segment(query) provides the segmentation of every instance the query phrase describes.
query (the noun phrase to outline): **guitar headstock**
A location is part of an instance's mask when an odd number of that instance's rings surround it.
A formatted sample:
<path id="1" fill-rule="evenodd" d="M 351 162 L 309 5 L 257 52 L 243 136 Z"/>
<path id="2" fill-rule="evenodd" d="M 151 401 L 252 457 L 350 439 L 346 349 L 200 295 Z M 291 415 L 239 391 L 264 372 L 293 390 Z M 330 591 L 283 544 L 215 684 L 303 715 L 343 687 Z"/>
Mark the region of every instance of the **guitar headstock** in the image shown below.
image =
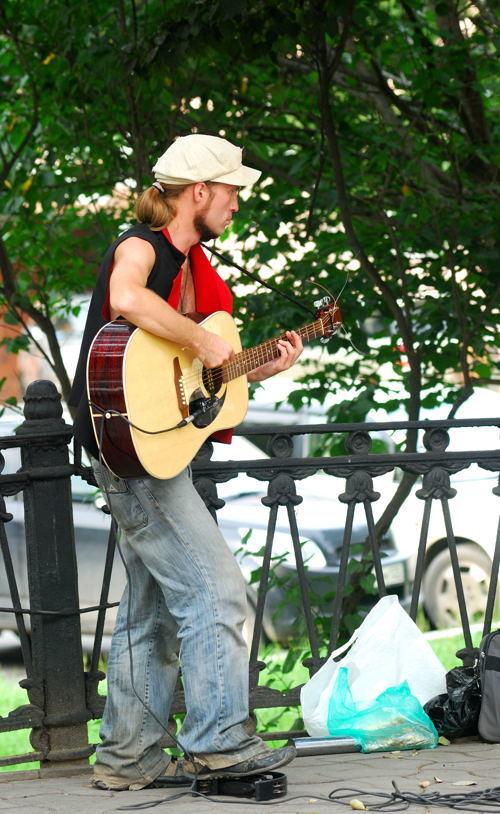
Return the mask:
<path id="1" fill-rule="evenodd" d="M 315 304 L 320 306 L 316 313 L 316 318 L 321 320 L 323 337 L 327 338 L 333 335 L 338 331 L 342 324 L 342 316 L 340 308 L 336 302 L 332 302 L 327 297 Z"/>

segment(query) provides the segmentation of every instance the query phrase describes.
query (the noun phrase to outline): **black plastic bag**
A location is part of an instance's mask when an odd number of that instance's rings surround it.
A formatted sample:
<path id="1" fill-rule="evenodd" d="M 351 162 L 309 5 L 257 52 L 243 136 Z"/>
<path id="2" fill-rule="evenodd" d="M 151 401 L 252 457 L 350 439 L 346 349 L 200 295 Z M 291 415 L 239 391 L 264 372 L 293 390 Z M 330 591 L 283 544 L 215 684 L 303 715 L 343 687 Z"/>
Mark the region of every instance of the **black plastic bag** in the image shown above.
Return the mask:
<path id="1" fill-rule="evenodd" d="M 475 667 L 456 667 L 449 671 L 446 676 L 447 693 L 441 694 L 431 699 L 424 705 L 424 709 L 433 722 L 439 734 L 451 739 L 478 734 L 478 721 L 481 699 L 481 692 L 478 674 Z"/>

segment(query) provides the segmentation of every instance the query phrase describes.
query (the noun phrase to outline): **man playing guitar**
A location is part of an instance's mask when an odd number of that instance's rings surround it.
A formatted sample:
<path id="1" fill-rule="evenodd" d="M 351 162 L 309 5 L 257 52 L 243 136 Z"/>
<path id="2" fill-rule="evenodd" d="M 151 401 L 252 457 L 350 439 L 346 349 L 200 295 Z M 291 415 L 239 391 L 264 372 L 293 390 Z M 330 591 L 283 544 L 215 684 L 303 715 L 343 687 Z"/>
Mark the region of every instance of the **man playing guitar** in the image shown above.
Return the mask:
<path id="1" fill-rule="evenodd" d="M 96 477 L 120 530 L 120 544 L 130 584 L 120 603 L 108 663 L 108 692 L 94 772 L 94 786 L 105 789 L 138 789 L 170 783 L 176 774 L 206 776 L 217 774 L 244 776 L 274 770 L 294 758 L 294 747 L 271 749 L 244 725 L 248 717 L 248 652 L 241 633 L 246 614 L 246 592 L 242 574 L 218 528 L 193 485 L 188 467 L 173 477 L 120 477 L 101 462 L 85 385 L 87 360 L 93 339 L 105 324 L 120 317 L 138 328 L 190 350 L 208 370 L 223 365 L 233 358 L 233 345 L 184 314 L 230 311 L 232 299 L 229 289 L 210 264 L 198 242 L 221 236 L 238 210 L 238 188 L 255 184 L 261 173 L 242 164 L 242 149 L 221 138 L 197 134 L 178 138 L 155 163 L 155 183 L 143 192 L 135 205 L 138 223 L 115 240 L 104 258 L 90 306 L 70 403 L 76 408 L 74 433 L 93 459 Z M 178 739 L 189 758 L 175 764 L 160 746 L 181 666 L 187 713 Z M 249 380 L 260 381 L 292 366 L 303 350 L 300 335 L 292 330 L 276 341 L 279 355 L 247 374 Z M 132 646 L 134 670 L 131 676 L 128 643 Z"/>

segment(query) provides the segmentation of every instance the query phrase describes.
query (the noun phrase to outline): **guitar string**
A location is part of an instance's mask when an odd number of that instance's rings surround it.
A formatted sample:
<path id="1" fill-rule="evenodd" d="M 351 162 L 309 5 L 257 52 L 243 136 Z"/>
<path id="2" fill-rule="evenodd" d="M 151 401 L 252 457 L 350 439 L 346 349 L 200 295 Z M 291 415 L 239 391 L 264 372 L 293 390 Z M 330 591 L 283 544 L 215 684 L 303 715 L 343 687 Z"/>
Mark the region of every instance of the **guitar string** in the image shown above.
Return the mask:
<path id="1" fill-rule="evenodd" d="M 220 376 L 222 369 L 222 376 L 226 371 L 232 374 L 230 380 L 244 374 L 249 372 L 259 366 L 277 357 L 276 348 L 277 339 L 269 339 L 254 348 L 241 350 L 237 355 L 245 358 L 230 360 L 222 365 L 214 368 L 204 368 L 204 370 L 213 371 L 216 376 Z M 296 332 L 308 341 L 317 338 L 323 334 L 319 332 L 319 327 L 323 328 L 323 321 L 319 318 L 317 321 L 301 328 Z M 182 378 L 184 385 L 193 386 L 197 384 L 203 384 L 203 378 L 199 371 L 193 374 L 189 374 Z M 340 323 L 334 323 L 333 327 L 340 327 Z M 263 358 L 258 358 L 261 353 Z M 246 368 L 249 363 L 250 367 Z"/>
<path id="2" fill-rule="evenodd" d="M 204 379 L 209 378 L 215 379 L 222 378 L 223 382 L 231 381 L 250 372 L 258 367 L 279 356 L 279 351 L 278 353 L 271 343 L 267 349 L 261 348 L 252 354 L 244 358 L 237 360 L 231 360 L 213 368 L 202 368 L 201 372 L 191 373 L 182 376 L 182 381 L 185 387 L 192 387 L 196 385 L 204 385 Z"/>
<path id="3" fill-rule="evenodd" d="M 155 430 L 148 430 L 137 425 L 126 416 L 118 410 L 110 408 L 107 409 L 103 408 L 91 399 L 89 399 L 89 403 L 90 407 L 104 418 L 109 420 L 113 417 L 120 417 L 131 427 L 143 433 L 150 435 L 155 435 L 170 432 L 176 429 L 180 429 L 194 421 L 200 414 L 204 412 L 203 407 L 197 410 L 171 427 Z M 186 377 L 186 380 L 191 379 L 195 383 L 203 384 L 202 377 L 199 375 L 197 376 Z M 309 328 L 313 328 L 315 322 L 310 325 L 304 327 L 309 334 Z M 260 346 L 270 344 L 277 340 L 268 340 Z M 208 370 L 215 372 L 221 368 L 213 368 Z M 321 319 L 316 322 L 322 324 Z M 318 335 L 314 332 L 313 337 Z M 244 375 L 245 371 L 240 374 Z"/>
<path id="4" fill-rule="evenodd" d="M 120 417 L 130 426 L 139 431 L 149 435 L 157 435 L 179 429 L 193 422 L 200 414 L 204 412 L 204 408 L 200 408 L 190 415 L 173 426 L 157 430 L 148 430 L 137 425 L 131 421 L 122 413 L 118 410 L 112 409 L 105 409 L 89 398 L 89 407 L 100 414 L 106 419 L 114 417 Z M 250 361 L 253 354 L 257 353 L 257 362 L 259 353 L 263 354 L 262 364 L 276 357 L 276 355 L 267 360 L 265 354 L 272 349 L 273 345 L 278 340 L 272 339 L 264 342 L 255 348 L 243 350 L 239 353 Z M 323 332 L 319 333 L 319 328 L 325 327 L 321 317 L 314 322 L 299 329 L 298 333 L 302 334 L 307 340 L 319 337 Z M 241 362 L 232 361 L 216 368 L 205 369 L 219 376 L 222 368 L 231 369 L 232 373 L 238 373 L 238 366 Z M 203 384 L 202 375 L 198 374 L 182 377 L 183 385 Z M 339 322 L 335 324 L 332 320 L 332 336 L 343 325 Z M 253 369 L 253 365 L 248 371 L 244 370 L 237 375 L 243 375 Z M 337 307 L 335 299 L 333 308 Z"/>
<path id="5" fill-rule="evenodd" d="M 213 368 L 204 368 L 203 371 L 210 371 L 215 379 L 222 375 L 223 381 L 230 381 L 243 375 L 280 355 L 276 351 L 276 339 L 265 341 L 255 348 L 241 351 L 238 355 L 244 358 L 229 361 L 220 366 Z M 316 322 L 302 328 L 297 331 L 308 341 L 322 335 L 318 332 L 319 326 L 323 327 L 323 320 L 319 319 Z M 203 374 L 198 371 L 193 374 L 188 374 L 181 378 L 184 386 L 191 387 L 204 385 Z M 224 371 L 229 373 L 229 379 L 224 380 Z M 340 323 L 334 323 L 334 327 L 340 327 Z M 258 358 L 261 353 L 263 358 Z"/>
<path id="6" fill-rule="evenodd" d="M 277 346 L 277 338 L 272 340 L 268 340 L 255 348 L 243 350 L 237 353 L 237 358 L 228 361 L 219 366 L 212 368 L 202 368 L 204 370 L 213 372 L 216 376 L 223 375 L 225 372 L 230 374 L 230 380 L 251 371 L 262 364 L 275 358 L 280 354 L 276 352 Z M 193 385 L 197 383 L 202 383 L 202 375 L 198 372 L 193 374 L 189 374 L 183 377 L 184 384 Z M 300 330 L 298 333 L 308 340 L 317 336 L 316 331 L 310 336 L 308 331 L 300 333 Z"/>

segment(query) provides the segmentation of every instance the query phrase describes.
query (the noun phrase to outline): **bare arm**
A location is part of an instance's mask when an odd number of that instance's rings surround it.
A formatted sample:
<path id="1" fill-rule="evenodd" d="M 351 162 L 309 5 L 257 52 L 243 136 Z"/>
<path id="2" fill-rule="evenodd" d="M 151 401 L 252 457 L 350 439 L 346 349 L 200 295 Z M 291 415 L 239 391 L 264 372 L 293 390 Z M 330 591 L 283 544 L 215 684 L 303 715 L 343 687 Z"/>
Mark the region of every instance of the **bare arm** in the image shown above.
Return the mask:
<path id="1" fill-rule="evenodd" d="M 147 280 L 155 262 L 155 253 L 151 244 L 139 238 L 131 237 L 119 245 L 115 252 L 115 261 L 110 280 L 110 305 L 112 318 L 122 316 L 136 326 L 188 348 L 199 358 L 206 367 L 214 367 L 231 358 L 233 351 L 229 343 L 222 338 L 206 330 L 191 320 L 179 314 L 166 302 L 154 292 L 146 288 Z"/>

